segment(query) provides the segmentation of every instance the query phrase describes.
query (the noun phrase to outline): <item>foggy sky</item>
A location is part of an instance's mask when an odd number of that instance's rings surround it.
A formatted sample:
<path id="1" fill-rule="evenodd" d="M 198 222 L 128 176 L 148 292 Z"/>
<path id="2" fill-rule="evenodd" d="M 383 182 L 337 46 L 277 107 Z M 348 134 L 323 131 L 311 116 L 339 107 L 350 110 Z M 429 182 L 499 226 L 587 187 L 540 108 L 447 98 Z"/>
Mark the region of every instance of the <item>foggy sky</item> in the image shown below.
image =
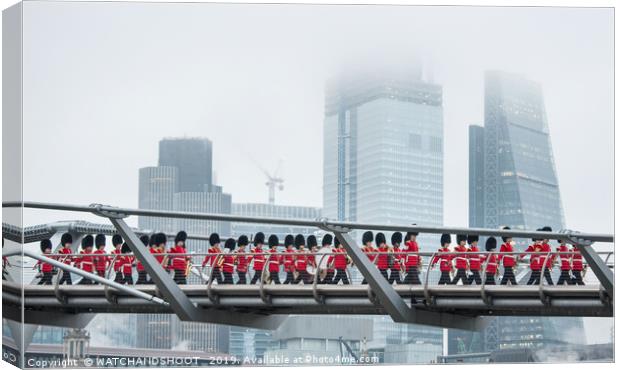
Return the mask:
<path id="1" fill-rule="evenodd" d="M 29 3 L 24 3 L 24 196 L 27 200 L 89 204 L 93 202 L 137 208 L 138 196 L 138 168 L 157 164 L 158 141 L 165 136 L 204 136 L 213 141 L 215 179 L 238 202 L 267 202 L 265 178 L 256 163 L 273 170 L 283 160 L 284 191 L 276 194 L 277 203 L 322 207 L 322 133 L 325 78 L 343 67 L 421 57 L 430 69 L 435 82 L 444 86 L 445 178 L 444 225 L 466 226 L 468 197 L 467 125 L 483 123 L 483 72 L 491 68 L 522 74 L 542 85 L 567 227 L 588 232 L 613 232 L 613 13 L 612 9 L 346 6 L 96 3 Z M 27 211 L 25 225 L 67 219 L 103 220 L 92 215 Z"/>

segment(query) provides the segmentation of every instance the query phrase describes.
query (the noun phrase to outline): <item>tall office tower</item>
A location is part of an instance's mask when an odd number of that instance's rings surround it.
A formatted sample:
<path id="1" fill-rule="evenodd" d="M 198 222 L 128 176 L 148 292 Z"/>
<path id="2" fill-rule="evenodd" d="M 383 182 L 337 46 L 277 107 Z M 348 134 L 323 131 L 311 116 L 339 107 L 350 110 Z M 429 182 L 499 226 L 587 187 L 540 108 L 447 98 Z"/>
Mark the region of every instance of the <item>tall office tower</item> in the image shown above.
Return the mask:
<path id="1" fill-rule="evenodd" d="M 326 90 L 324 129 L 324 157 L 323 216 L 332 219 L 384 224 L 411 224 L 441 226 L 443 222 L 443 117 L 442 86 L 422 80 L 422 69 L 415 63 L 408 67 L 377 68 L 347 72 L 329 81 Z M 398 324 L 375 316 L 373 349 L 378 352 L 392 345 L 410 343 L 411 339 L 408 333 L 415 330 L 422 330 L 420 341 L 431 343 L 438 337 L 442 338 L 441 329 L 429 328 L 425 334 L 422 326 Z M 438 235 L 420 235 L 419 241 L 422 251 L 436 250 L 438 244 Z M 397 361 L 399 356 L 385 357 Z M 355 239 L 359 242 L 360 236 L 358 231 Z"/>
<path id="2" fill-rule="evenodd" d="M 469 219 L 470 227 L 496 228 L 505 225 L 518 229 L 534 229 L 550 225 L 555 231 L 564 227 L 564 219 L 541 86 L 518 75 L 494 71 L 485 74 L 485 127 L 469 126 L 469 185 Z M 486 351 L 498 349 L 523 347 L 540 348 L 547 344 L 584 343 L 583 319 L 579 318 L 500 317 L 493 320 L 485 331 L 478 333 L 449 330 L 449 353 Z M 522 249 L 526 241 L 520 241 L 517 248 Z"/>
<path id="3" fill-rule="evenodd" d="M 173 196 L 178 190 L 179 179 L 178 174 L 178 169 L 175 167 L 144 167 L 139 170 L 139 208 L 143 209 L 166 210 L 173 210 Z M 174 232 L 174 220 L 172 219 L 149 217 L 138 217 L 139 228 L 145 230 L 154 230 L 170 232 Z"/>
<path id="4" fill-rule="evenodd" d="M 167 138 L 160 141 L 159 146 L 159 166 L 168 166 L 178 168 L 179 183 L 178 192 L 202 192 L 209 191 L 212 184 L 212 143 L 209 139 L 203 138 Z"/>
<path id="5" fill-rule="evenodd" d="M 232 214 L 237 216 L 260 217 L 315 220 L 321 217 L 321 209 L 314 207 L 279 205 L 264 203 L 232 203 Z M 246 234 L 249 237 L 260 231 L 265 233 L 276 234 L 282 240 L 286 234 L 299 234 L 308 235 L 318 231 L 316 228 L 301 226 L 280 225 L 272 224 L 254 224 L 250 223 L 232 222 L 231 227 L 232 235 L 237 236 Z"/>

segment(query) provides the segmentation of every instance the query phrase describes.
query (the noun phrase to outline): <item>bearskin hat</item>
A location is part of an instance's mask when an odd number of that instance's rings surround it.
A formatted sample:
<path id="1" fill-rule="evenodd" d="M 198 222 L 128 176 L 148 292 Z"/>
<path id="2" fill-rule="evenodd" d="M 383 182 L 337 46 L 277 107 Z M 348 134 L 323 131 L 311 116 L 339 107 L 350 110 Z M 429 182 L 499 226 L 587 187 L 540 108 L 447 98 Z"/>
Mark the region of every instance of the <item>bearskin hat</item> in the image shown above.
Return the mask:
<path id="1" fill-rule="evenodd" d="M 441 236 L 440 243 L 442 246 L 446 244 L 450 244 L 451 242 L 451 235 L 449 234 L 442 234 Z"/>
<path id="2" fill-rule="evenodd" d="M 503 242 L 507 242 L 507 240 L 511 238 L 511 236 L 502 236 L 502 240 Z M 505 226 L 501 229 L 504 230 L 510 230 L 511 228 L 507 226 Z"/>
<path id="3" fill-rule="evenodd" d="M 536 242 L 537 241 L 541 241 L 543 240 L 542 237 L 536 237 L 532 238 L 532 241 Z M 539 232 L 546 231 L 542 229 L 544 228 L 539 228 L 535 230 L 538 232 Z"/>
<path id="4" fill-rule="evenodd" d="M 401 244 L 403 239 L 403 236 L 401 232 L 394 232 L 391 237 L 391 241 L 392 245 L 399 244 Z"/>
<path id="5" fill-rule="evenodd" d="M 467 236 L 462 234 L 457 234 L 456 238 L 457 242 L 457 244 L 459 244 L 464 241 L 467 241 Z"/>
<path id="6" fill-rule="evenodd" d="M 322 238 L 322 246 L 331 246 L 331 245 L 333 241 L 333 236 L 330 234 L 325 234 Z"/>
<path id="7" fill-rule="evenodd" d="M 288 247 L 294 245 L 295 240 L 293 235 L 289 234 L 285 236 L 284 243 L 285 247 Z"/>
<path id="8" fill-rule="evenodd" d="M 71 234 L 67 233 L 64 233 L 61 237 L 61 244 L 63 247 L 68 243 L 73 243 L 73 239 Z"/>
<path id="9" fill-rule="evenodd" d="M 112 244 L 115 246 L 123 243 L 123 238 L 118 234 L 114 234 L 112 238 Z"/>
<path id="10" fill-rule="evenodd" d="M 374 237 L 372 231 L 367 231 L 363 233 L 362 239 L 362 243 L 365 244 L 366 244 L 373 241 Z"/>
<path id="11" fill-rule="evenodd" d="M 165 233 L 156 233 L 154 236 L 155 241 L 156 245 L 166 244 L 167 242 L 167 237 Z"/>
<path id="12" fill-rule="evenodd" d="M 149 245 L 153 246 L 157 245 L 156 241 L 156 237 L 157 233 L 156 235 L 155 233 L 151 235 L 149 239 Z"/>
<path id="13" fill-rule="evenodd" d="M 486 240 L 485 247 L 486 251 L 491 251 L 497 248 L 497 240 L 494 238 L 496 237 L 490 237 Z"/>
<path id="14" fill-rule="evenodd" d="M 247 246 L 249 244 L 249 240 L 247 236 L 246 235 L 242 235 L 238 238 L 238 242 L 237 242 L 239 246 Z"/>
<path id="15" fill-rule="evenodd" d="M 84 249 L 88 247 L 93 247 L 94 243 L 94 239 L 92 235 L 87 235 L 85 236 L 84 236 L 81 243 L 82 247 L 82 249 Z"/>
<path id="16" fill-rule="evenodd" d="M 479 241 L 479 236 L 477 235 L 467 235 L 467 243 L 470 244 L 474 243 Z"/>
<path id="17" fill-rule="evenodd" d="M 42 239 L 40 243 L 40 247 L 42 252 L 45 252 L 46 249 L 52 249 L 52 244 L 50 240 L 48 239 Z"/>
<path id="18" fill-rule="evenodd" d="M 335 237 L 334 240 L 334 247 L 338 248 L 339 246 L 340 248 L 341 243 L 339 239 L 340 238 Z"/>
<path id="19" fill-rule="evenodd" d="M 304 236 L 301 234 L 297 234 L 295 237 L 295 244 L 296 248 L 298 248 L 306 243 Z"/>
<path id="20" fill-rule="evenodd" d="M 121 250 L 122 253 L 129 253 L 131 252 L 131 248 L 129 246 L 125 241 L 122 245 Z"/>
<path id="21" fill-rule="evenodd" d="M 228 238 L 225 242 L 225 243 L 224 247 L 230 251 L 232 251 L 234 250 L 236 246 L 236 242 L 235 239 L 231 238 Z"/>
<path id="22" fill-rule="evenodd" d="M 552 230 L 552 228 L 548 226 L 545 226 L 541 228 L 540 231 L 551 232 Z"/>
<path id="23" fill-rule="evenodd" d="M 307 247 L 310 248 L 318 246 L 318 242 L 316 236 L 314 235 L 309 235 L 307 238 Z"/>
<path id="24" fill-rule="evenodd" d="M 106 236 L 103 234 L 97 234 L 95 238 L 95 245 L 96 247 L 105 246 L 106 242 Z"/>
<path id="25" fill-rule="evenodd" d="M 185 242 L 187 238 L 187 233 L 184 231 L 179 231 L 176 236 L 175 239 L 175 244 L 178 244 L 180 241 Z"/>
<path id="26" fill-rule="evenodd" d="M 409 240 L 411 235 L 417 236 L 420 233 L 416 232 L 413 232 L 409 231 L 408 233 L 407 231 L 406 238 L 407 242 Z M 413 222 L 412 226 L 416 226 L 418 224 L 414 223 Z"/>
<path id="27" fill-rule="evenodd" d="M 278 235 L 273 234 L 271 235 L 270 235 L 268 239 L 268 243 L 269 247 L 278 246 L 279 244 L 279 240 L 277 236 Z"/>
<path id="28" fill-rule="evenodd" d="M 140 240 L 141 240 L 144 246 L 148 246 L 149 244 L 149 236 L 145 234 L 145 235 L 140 236 Z"/>
<path id="29" fill-rule="evenodd" d="M 264 244 L 265 240 L 265 235 L 263 232 L 259 232 L 255 234 L 254 238 L 253 243 L 255 246 L 259 244 Z"/>
<path id="30" fill-rule="evenodd" d="M 219 234 L 215 233 L 212 233 L 209 238 L 209 242 L 211 246 L 213 246 L 220 243 L 220 238 Z"/>
<path id="31" fill-rule="evenodd" d="M 385 235 L 381 232 L 380 232 L 376 234 L 375 241 L 376 245 L 378 246 L 382 244 L 386 243 L 386 239 Z"/>

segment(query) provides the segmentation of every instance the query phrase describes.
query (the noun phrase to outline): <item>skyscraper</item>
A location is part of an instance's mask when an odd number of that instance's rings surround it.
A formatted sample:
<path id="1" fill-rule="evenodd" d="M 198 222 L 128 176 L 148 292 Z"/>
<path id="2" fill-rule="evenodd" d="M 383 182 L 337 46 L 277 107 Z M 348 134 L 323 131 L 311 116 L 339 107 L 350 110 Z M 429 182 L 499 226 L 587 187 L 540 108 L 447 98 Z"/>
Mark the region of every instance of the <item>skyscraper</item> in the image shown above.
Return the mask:
<path id="1" fill-rule="evenodd" d="M 485 74 L 485 127 L 469 126 L 469 227 L 496 228 L 505 225 L 518 229 L 534 229 L 550 225 L 555 231 L 564 227 L 564 219 L 541 86 L 518 75 L 493 70 Z M 520 347 L 539 348 L 547 344 L 567 343 L 583 343 L 584 337 L 583 320 L 578 318 L 504 317 L 498 317 L 482 332 L 476 333 L 450 330 L 448 347 L 451 354 L 460 351 L 471 352 Z M 520 241 L 517 248 L 523 248 L 524 241 Z"/>
<path id="2" fill-rule="evenodd" d="M 173 209 L 174 194 L 178 191 L 178 182 L 179 184 L 178 169 L 175 167 L 144 167 L 139 170 L 139 203 L 138 207 L 142 209 L 169 210 Z M 139 228 L 150 230 L 163 230 L 169 232 L 174 232 L 174 220 L 169 218 L 139 217 Z"/>
<path id="3" fill-rule="evenodd" d="M 159 142 L 159 166 L 166 166 L 178 168 L 179 185 L 178 192 L 204 192 L 209 191 L 212 184 L 212 143 L 209 139 L 203 138 L 187 138 L 168 138 L 164 139 Z"/>

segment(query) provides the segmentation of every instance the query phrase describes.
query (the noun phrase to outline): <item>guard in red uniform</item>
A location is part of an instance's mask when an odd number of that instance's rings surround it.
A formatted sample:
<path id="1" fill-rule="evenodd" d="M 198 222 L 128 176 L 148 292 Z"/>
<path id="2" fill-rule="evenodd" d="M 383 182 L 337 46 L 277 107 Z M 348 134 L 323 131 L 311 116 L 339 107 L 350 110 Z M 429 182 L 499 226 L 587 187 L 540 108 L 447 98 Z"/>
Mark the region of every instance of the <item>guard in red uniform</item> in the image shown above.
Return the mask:
<path id="1" fill-rule="evenodd" d="M 121 248 L 121 268 L 123 276 L 122 284 L 133 285 L 133 269 L 135 258 L 131 254 L 131 249 L 125 241 Z"/>
<path id="2" fill-rule="evenodd" d="M 263 247 L 265 240 L 265 236 L 263 232 L 258 232 L 254 237 L 253 243 L 254 245 L 252 252 L 253 265 L 254 275 L 250 283 L 254 284 L 261 279 L 262 273 L 266 259 L 265 250 L 264 252 Z"/>
<path id="3" fill-rule="evenodd" d="M 431 263 L 433 268 L 439 261 L 441 274 L 438 284 L 441 285 L 447 285 L 451 283 L 450 274 L 453 268 L 452 265 L 452 261 L 453 257 L 450 253 L 450 249 L 451 237 L 449 234 L 442 234 L 440 241 L 442 247 L 438 249 L 439 254 L 436 254 Z"/>
<path id="4" fill-rule="evenodd" d="M 541 255 L 542 249 L 542 239 L 537 237 L 532 239 L 534 243 L 527 248 L 524 252 L 529 252 L 530 263 L 530 267 L 531 273 L 527 285 L 534 285 L 540 283 L 542 266 L 543 263 L 541 259 L 545 256 Z M 522 254 L 521 257 L 522 258 L 529 254 Z M 537 229 L 536 231 L 541 231 L 541 229 Z"/>
<path id="5" fill-rule="evenodd" d="M 295 269 L 295 259 L 294 239 L 293 235 L 285 235 L 284 244 L 286 249 L 285 249 L 283 258 L 284 270 L 286 273 L 286 278 L 283 284 L 290 284 L 294 283 L 295 279 L 294 275 Z"/>
<path id="6" fill-rule="evenodd" d="M 115 255 L 113 259 L 113 269 L 115 273 L 115 277 L 114 281 L 118 283 L 122 283 L 123 279 L 122 270 L 121 251 L 123 242 L 122 236 L 115 234 L 112 238 L 112 243 L 115 249 L 111 253 Z"/>
<path id="7" fill-rule="evenodd" d="M 324 266 L 320 266 L 321 270 L 325 269 L 326 273 L 323 279 L 320 279 L 320 275 L 319 277 L 318 284 L 331 284 L 334 278 L 335 272 L 333 266 L 329 263 L 331 255 L 324 256 L 320 257 L 324 260 L 319 260 L 319 264 Z M 335 253 L 331 245 L 333 241 L 333 235 L 327 234 L 322 237 L 322 247 L 319 252 L 327 254 L 328 253 Z M 318 268 L 316 273 L 319 273 Z"/>
<path id="8" fill-rule="evenodd" d="M 153 254 L 158 263 L 167 271 L 169 270 L 167 261 L 168 260 L 165 254 L 166 252 L 165 247 L 166 249 L 167 238 L 164 233 L 156 233 L 151 235 L 149 239 L 149 253 Z M 154 284 L 152 278 L 147 281 L 147 284 Z"/>
<path id="9" fill-rule="evenodd" d="M 368 257 L 370 261 L 374 263 L 377 257 L 376 251 L 372 244 L 374 239 L 374 235 L 372 231 L 365 231 L 362 236 L 362 245 L 363 243 L 362 249 L 363 253 Z M 365 277 L 360 284 L 367 284 Z"/>
<path id="10" fill-rule="evenodd" d="M 187 237 L 187 233 L 184 231 L 179 231 L 175 237 L 175 245 L 169 250 L 170 256 L 170 262 L 172 270 L 174 270 L 174 280 L 178 285 L 187 284 L 187 270 L 189 259 L 185 245 Z"/>
<path id="11" fill-rule="evenodd" d="M 505 285 L 510 282 L 511 285 L 517 285 L 516 278 L 514 274 L 514 268 L 516 265 L 517 257 L 514 253 L 513 255 L 514 249 L 512 237 L 508 236 L 503 236 L 502 239 L 503 243 L 500 248 L 500 256 L 499 258 L 504 267 L 504 274 L 500 283 L 500 285 Z M 510 230 L 509 226 L 505 226 L 502 230 Z"/>
<path id="12" fill-rule="evenodd" d="M 488 253 L 482 256 L 482 261 L 486 263 L 485 274 L 485 285 L 496 285 L 495 277 L 498 271 L 499 260 L 497 254 L 493 253 L 496 249 L 497 245 L 497 240 L 493 237 L 489 237 L 486 241 L 485 245 L 485 249 Z"/>
<path id="13" fill-rule="evenodd" d="M 105 256 L 106 252 L 105 250 L 106 242 L 106 238 L 104 234 L 97 234 L 95 238 L 95 246 L 96 250 L 92 253 L 97 256 L 94 257 L 95 263 L 95 267 L 97 274 L 101 277 L 105 277 L 105 272 L 108 266 L 110 259 L 108 256 Z"/>
<path id="14" fill-rule="evenodd" d="M 59 258 L 59 261 L 64 263 L 70 266 L 74 260 L 72 256 L 73 252 L 72 248 L 71 248 L 73 241 L 71 234 L 65 232 L 61 237 L 61 247 L 58 253 L 68 256 Z M 68 285 L 72 285 L 72 280 L 70 271 L 63 270 L 58 284 L 61 285 L 65 283 Z"/>
<path id="15" fill-rule="evenodd" d="M 304 239 L 303 235 L 299 234 L 295 237 L 295 244 L 297 249 L 295 261 L 295 269 L 298 274 L 293 284 L 298 284 L 303 281 L 305 285 L 312 282 L 307 270 L 308 264 L 309 263 L 308 258 L 309 253 L 306 248 L 306 242 Z M 316 244 L 316 238 L 313 234 L 308 237 L 308 244 Z"/>
<path id="16" fill-rule="evenodd" d="M 92 235 L 85 235 L 82 240 L 82 252 L 81 250 L 79 256 L 77 259 L 76 263 L 84 272 L 94 273 L 94 262 L 93 253 L 94 239 Z M 94 284 L 93 280 L 83 277 L 77 284 L 83 285 L 87 285 Z"/>
<path id="17" fill-rule="evenodd" d="M 223 284 L 234 284 L 233 276 L 235 268 L 234 257 L 234 252 L 236 245 L 236 241 L 232 238 L 228 238 L 225 242 L 224 246 L 225 250 L 225 254 L 223 255 L 222 270 L 224 276 L 223 280 Z"/>
<path id="18" fill-rule="evenodd" d="M 572 251 L 572 258 L 571 262 L 572 262 L 571 266 L 573 277 L 572 283 L 576 285 L 585 285 L 582 273 L 584 269 L 583 260 L 582 254 L 577 246 L 573 246 Z"/>
<path id="19" fill-rule="evenodd" d="M 570 249 L 566 244 L 564 240 L 558 240 L 559 246 L 555 249 L 557 250 L 560 263 L 560 275 L 556 285 L 572 285 L 572 280 L 570 274 L 572 266 L 571 265 L 571 261 L 572 253 Z"/>
<path id="20" fill-rule="evenodd" d="M 38 261 L 34 268 L 38 267 L 40 272 L 43 275 L 37 285 L 52 285 L 52 281 L 54 270 L 54 266 L 46 262 Z M 47 255 L 51 254 L 52 250 L 52 242 L 48 239 L 43 239 L 40 243 L 40 247 L 43 255 Z M 53 257 L 47 256 L 51 258 Z"/>
<path id="21" fill-rule="evenodd" d="M 404 284 L 421 284 L 419 277 L 419 268 L 421 265 L 421 259 L 418 253 L 419 251 L 419 247 L 417 241 L 416 241 L 418 233 L 416 232 L 407 232 L 406 237 L 404 253 L 405 266 L 407 274 L 404 280 Z"/>
<path id="22" fill-rule="evenodd" d="M 482 284 L 482 280 L 480 275 L 481 263 L 481 255 L 476 253 L 480 251 L 478 247 L 478 243 L 479 239 L 478 235 L 467 235 L 467 243 L 469 244 L 469 248 L 466 251 L 470 253 L 467 256 L 469 265 L 470 275 L 468 278 L 468 286 L 475 282 L 478 286 Z"/>
<path id="23" fill-rule="evenodd" d="M 454 254 L 455 265 L 457 272 L 451 284 L 456 285 L 460 281 L 465 285 L 469 285 L 469 280 L 467 275 L 468 265 L 468 254 L 466 253 L 468 250 L 466 246 L 467 239 L 466 235 L 459 234 L 457 237 L 457 245 L 454 249 L 455 255 Z"/>
<path id="24" fill-rule="evenodd" d="M 278 253 L 277 248 L 279 244 L 279 238 L 273 234 L 268 237 L 269 252 L 268 265 L 269 276 L 272 283 L 276 284 L 280 284 L 279 274 L 280 270 L 280 266 L 282 263 L 282 258 Z"/>
<path id="25" fill-rule="evenodd" d="M 548 285 L 554 285 L 551 276 L 551 271 L 553 267 L 555 260 L 555 255 L 551 253 L 552 251 L 548 238 L 544 238 L 541 243 L 542 249 L 543 254 L 541 254 L 540 261 L 541 267 L 543 271 L 543 275 Z M 541 227 L 540 231 L 551 232 L 553 228 L 546 226 L 542 228 Z"/>
<path id="26" fill-rule="evenodd" d="M 139 259 L 137 259 L 136 266 L 136 270 L 138 274 L 138 278 L 136 282 L 136 285 L 141 284 L 147 284 L 148 282 L 148 278 L 147 273 L 142 263 Z M 149 241 L 149 236 L 147 235 L 143 235 L 139 237 L 145 248 L 148 247 Z"/>
<path id="27" fill-rule="evenodd" d="M 388 271 L 389 267 L 389 249 L 386 243 L 385 235 L 381 231 L 375 235 L 375 244 L 377 247 L 378 254 L 376 259 L 377 263 L 377 267 L 384 278 L 389 281 Z"/>
<path id="28" fill-rule="evenodd" d="M 390 265 L 390 273 L 388 281 L 391 284 L 395 283 L 398 284 L 402 284 L 401 278 L 400 274 L 404 264 L 404 255 L 402 254 L 401 245 L 403 236 L 401 232 L 394 232 L 391 237 L 392 250 L 391 251 L 391 259 L 389 259 Z"/>
<path id="29" fill-rule="evenodd" d="M 209 254 L 206 256 L 202 264 L 203 268 L 208 262 L 211 267 L 211 280 L 215 280 L 219 284 L 223 284 L 223 277 L 221 271 L 224 258 L 222 251 L 220 247 L 220 238 L 218 233 L 212 233 L 209 238 L 209 242 L 211 246 L 208 251 Z"/>
<path id="30" fill-rule="evenodd" d="M 346 271 L 347 266 L 349 262 L 348 256 L 345 249 L 341 244 L 337 236 L 334 240 L 334 254 L 328 258 L 328 266 L 333 266 L 336 272 L 331 284 L 337 285 L 341 280 L 345 286 L 350 284 Z"/>
<path id="31" fill-rule="evenodd" d="M 238 249 L 235 253 L 235 261 L 238 278 L 237 284 L 247 284 L 247 277 L 248 267 L 251 261 L 251 256 L 246 254 L 246 247 L 249 243 L 248 237 L 245 235 L 241 235 L 238 239 L 237 243 L 238 245 Z"/>

